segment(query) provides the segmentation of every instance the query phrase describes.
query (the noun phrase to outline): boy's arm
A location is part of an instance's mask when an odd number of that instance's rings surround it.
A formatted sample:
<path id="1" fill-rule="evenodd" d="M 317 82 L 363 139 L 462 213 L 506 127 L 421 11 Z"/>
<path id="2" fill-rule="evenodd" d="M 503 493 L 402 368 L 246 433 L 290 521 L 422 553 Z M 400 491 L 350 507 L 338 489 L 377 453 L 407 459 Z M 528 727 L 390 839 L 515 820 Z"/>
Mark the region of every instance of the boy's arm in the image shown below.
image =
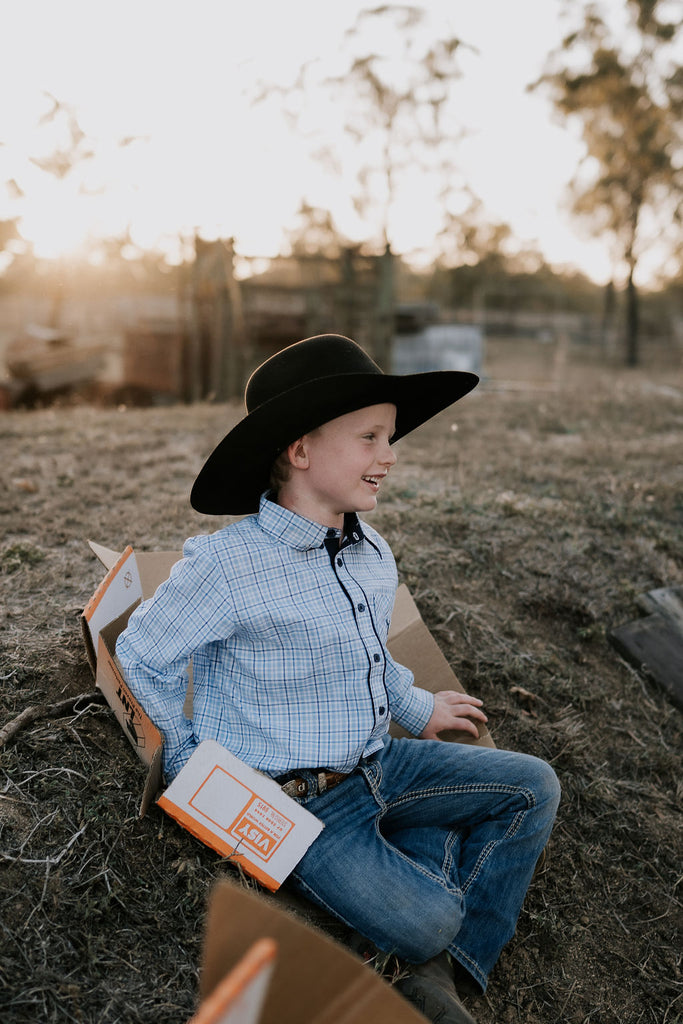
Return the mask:
<path id="1" fill-rule="evenodd" d="M 434 695 L 414 685 L 414 675 L 407 667 L 396 663 L 385 648 L 386 662 L 385 682 L 389 696 L 391 716 L 393 720 L 415 736 L 419 736 L 426 727 L 434 712 L 435 702 Z"/>
<path id="2" fill-rule="evenodd" d="M 483 701 L 457 691 L 443 691 L 433 694 L 415 686 L 413 674 L 406 667 L 394 662 L 387 654 L 387 687 L 389 691 L 392 717 L 398 724 L 417 737 L 428 739 L 438 739 L 438 732 L 449 729 L 467 731 L 478 737 L 478 732 L 474 719 L 486 723 L 487 717 L 481 709 Z"/>
<path id="3" fill-rule="evenodd" d="M 188 556 L 174 566 L 168 580 L 159 587 L 153 598 L 140 605 L 132 614 L 127 627 L 118 639 L 116 651 L 129 687 L 164 737 L 164 772 L 169 779 L 176 775 L 198 744 L 191 721 L 182 713 L 188 682 L 188 665 L 193 653 L 205 644 L 228 637 L 234 629 L 233 609 L 223 573 L 212 559 L 202 554 L 195 554 L 189 541 L 184 550 Z"/>

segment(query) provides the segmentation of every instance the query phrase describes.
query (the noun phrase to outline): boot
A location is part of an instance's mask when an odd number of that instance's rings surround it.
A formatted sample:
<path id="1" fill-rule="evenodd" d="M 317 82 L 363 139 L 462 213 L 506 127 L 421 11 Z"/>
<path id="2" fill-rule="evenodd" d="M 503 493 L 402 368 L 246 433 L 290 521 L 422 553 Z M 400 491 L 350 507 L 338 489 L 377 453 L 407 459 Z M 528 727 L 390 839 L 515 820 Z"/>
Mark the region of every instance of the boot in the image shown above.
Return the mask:
<path id="1" fill-rule="evenodd" d="M 422 964 L 408 965 L 408 975 L 397 981 L 395 986 L 408 1001 L 434 1024 L 476 1024 L 474 1018 L 467 1012 L 458 995 L 453 978 L 453 970 L 448 953 L 444 951 L 436 957 Z"/>

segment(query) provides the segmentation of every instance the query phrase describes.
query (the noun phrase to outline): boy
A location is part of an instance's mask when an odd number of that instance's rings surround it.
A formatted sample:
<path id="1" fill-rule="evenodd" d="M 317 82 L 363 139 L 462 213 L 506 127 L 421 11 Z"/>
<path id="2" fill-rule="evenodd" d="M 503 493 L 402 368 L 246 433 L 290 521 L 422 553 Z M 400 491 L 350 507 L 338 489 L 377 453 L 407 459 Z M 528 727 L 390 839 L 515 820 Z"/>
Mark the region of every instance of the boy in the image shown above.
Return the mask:
<path id="1" fill-rule="evenodd" d="M 453 692 L 431 694 L 414 686 L 411 672 L 393 661 L 385 646 L 398 577 L 387 543 L 356 515 L 375 508 L 379 488 L 396 459 L 391 443 L 470 391 L 478 381 L 473 374 L 445 371 L 398 376 L 385 375 L 354 341 L 327 334 L 294 344 L 267 360 L 250 378 L 245 395 L 247 414 L 213 450 L 192 486 L 192 507 L 207 514 L 250 514 L 213 534 L 189 540 L 168 581 L 134 613 L 116 648 L 130 687 L 165 736 L 165 776 L 173 778 L 202 739 L 215 738 L 250 765 L 273 776 L 287 793 L 307 806 L 326 826 L 289 878 L 295 889 L 348 925 L 379 950 L 395 954 L 412 965 L 398 987 L 430 1020 L 473 1024 L 453 985 L 456 970 L 485 990 L 488 974 L 512 934 L 533 870 L 549 835 L 560 795 L 557 780 L 548 764 L 527 755 L 437 740 L 440 730 L 455 728 L 477 733 L 476 722 L 486 721 L 479 699 Z M 189 658 L 193 657 L 194 703 L 191 721 L 182 714 Z M 418 739 L 390 740 L 387 731 L 392 717 Z"/>

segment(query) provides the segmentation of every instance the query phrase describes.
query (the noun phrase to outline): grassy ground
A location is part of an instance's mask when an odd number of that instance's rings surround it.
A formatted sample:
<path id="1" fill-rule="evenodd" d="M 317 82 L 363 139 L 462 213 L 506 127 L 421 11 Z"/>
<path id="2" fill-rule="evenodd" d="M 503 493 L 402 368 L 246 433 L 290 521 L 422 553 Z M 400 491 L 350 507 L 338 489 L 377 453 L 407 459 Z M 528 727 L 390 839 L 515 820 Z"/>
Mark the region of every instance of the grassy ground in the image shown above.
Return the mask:
<path id="1" fill-rule="evenodd" d="M 484 386 L 401 444 L 398 462 L 373 521 L 394 547 L 399 571 L 468 692 L 483 696 L 496 744 L 550 759 L 562 781 L 563 799 L 546 870 L 531 888 L 515 935 L 494 971 L 487 995 L 468 1004 L 480 1022 L 670 1024 L 683 1019 L 681 868 L 683 862 L 681 761 L 683 716 L 647 678 L 622 662 L 607 640 L 608 629 L 637 616 L 636 596 L 655 587 L 683 584 L 683 373 L 678 363 L 629 371 L 603 367 L 577 352 L 501 340 L 489 345 Z M 106 707 L 88 703 L 28 723 L 0 750 L 0 1002 L 3 1022 L 184 1022 L 195 1007 L 202 921 L 211 884 L 233 870 L 154 808 L 144 820 L 136 815 L 143 770 Z M 84 542 L 90 537 L 111 547 L 178 548 L 186 536 L 220 525 L 190 511 L 186 496 L 197 467 L 240 410 L 209 405 L 141 410 L 74 407 L 2 414 L 3 477 L 0 492 L 0 727 L 40 701 L 55 702 L 93 689 L 80 635 L 79 613 L 103 573 Z"/>

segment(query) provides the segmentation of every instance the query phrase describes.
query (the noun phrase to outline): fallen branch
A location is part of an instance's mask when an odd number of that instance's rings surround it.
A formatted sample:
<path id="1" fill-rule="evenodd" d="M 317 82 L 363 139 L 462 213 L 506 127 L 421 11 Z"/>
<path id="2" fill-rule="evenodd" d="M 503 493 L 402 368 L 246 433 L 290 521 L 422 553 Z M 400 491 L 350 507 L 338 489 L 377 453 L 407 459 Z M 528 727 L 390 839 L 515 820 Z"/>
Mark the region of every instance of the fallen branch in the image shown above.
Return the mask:
<path id="1" fill-rule="evenodd" d="M 24 858 L 11 854 L 0 852 L 0 858 L 14 862 L 19 862 L 32 865 L 43 864 L 48 868 L 59 864 L 62 859 L 72 846 L 85 831 L 87 827 L 87 823 L 75 834 L 71 838 L 66 845 L 58 855 L 50 857 L 37 859 L 30 859 Z"/>
<path id="2" fill-rule="evenodd" d="M 0 749 L 13 737 L 26 726 L 41 718 L 52 717 L 56 718 L 70 713 L 74 713 L 78 710 L 77 706 L 82 702 L 89 704 L 105 704 L 105 698 L 99 690 L 68 698 L 53 704 L 41 704 L 28 707 L 3 727 L 0 731 Z"/>

